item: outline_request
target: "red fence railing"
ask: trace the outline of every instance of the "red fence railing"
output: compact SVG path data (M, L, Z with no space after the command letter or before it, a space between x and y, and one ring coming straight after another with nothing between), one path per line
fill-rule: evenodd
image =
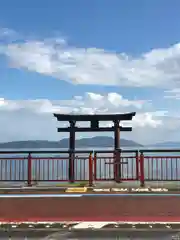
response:
M129 181L138 180L139 178L139 170L138 155L138 151L136 150L120 150L118 151L95 151L94 154L94 180L99 181L115 180L116 182L125 181Z
M0 182L26 182L30 186L36 182L66 182L70 181L69 175L73 176L73 182L89 181L89 184L92 185L92 153L89 151L76 151L73 156L73 166L69 165L71 152L67 151L34 151L30 152L24 151L0 151Z
M147 150L140 150L139 164L140 166L140 174L139 178L142 186L144 186L145 182L150 181L159 181L157 182L164 181L180 181L180 149L159 149L153 150L155 149L151 149Z
M108 151L95 151L94 153L91 151L75 151L72 156L72 152L66 151L0 151L0 182L26 182L30 186L36 182L89 182L90 187L94 181L114 181L118 182L125 181L139 181L141 186L145 186L145 182L152 181L180 181L180 150L170 149L162 150L130 150ZM70 157L72 158L73 155L73 161L70 161Z

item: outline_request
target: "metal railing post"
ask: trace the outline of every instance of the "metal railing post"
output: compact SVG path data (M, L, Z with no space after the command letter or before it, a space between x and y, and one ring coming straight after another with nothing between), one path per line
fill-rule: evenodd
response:
M139 153L137 150L135 154L136 162L136 179L139 180Z
M114 162L114 179L117 183L118 170L117 172L117 154L115 150L113 154Z
M28 186L32 186L32 158L31 153L29 153L28 158L28 178L27 182Z
M89 186L92 187L93 185L93 162L92 153L90 153L89 156Z
M75 161L78 161L78 159L75 159L75 152L74 151L70 151L69 156L69 181L70 183L74 183L75 179L74 178L74 167Z
M116 183L120 183L122 181L121 177L122 179L121 166L122 166L121 163L122 165L121 160L121 149L117 149L119 150L115 150L115 179Z
M145 186L144 173L144 155L142 151L140 154L139 162L140 160L140 186L143 187Z
M98 153L94 152L93 165L93 169L94 173L93 177L94 175L94 179L96 182L97 178L97 154Z

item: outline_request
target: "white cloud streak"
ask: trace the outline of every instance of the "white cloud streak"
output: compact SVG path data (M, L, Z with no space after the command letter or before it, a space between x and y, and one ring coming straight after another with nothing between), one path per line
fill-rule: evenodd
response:
M45 75L54 77L59 80L63 81L67 81L73 84L84 84L105 85L133 87L156 87L166 89L165 98L169 98L180 99L180 44L176 44L166 48L156 49L143 53L136 57L131 56L125 53L110 52L103 49L78 47L69 45L67 41L62 37L37 40L33 38L26 39L13 31L8 29L0 29L0 55L6 57L9 62L9 67L13 67L19 69L24 69ZM53 101L46 99L24 100L11 100L0 98L0 141L6 141L36 139L42 139L57 140L68 135L58 134L56 129L58 124L54 118L52 113L57 112L61 113L84 114L109 113L121 113L137 111L137 115L130 124L133 126L133 132L121 136L132 139L143 144L171 140L175 141L179 139L178 131L180 130L180 119L178 114L174 115L169 112L159 110L154 108L151 101L137 100L132 100L124 98L120 94L113 92L104 95L91 92L87 92L82 96L76 96L72 99ZM82 137L88 135L81 135Z
M137 115L132 122L124 125L132 126L134 130L130 133L123 133L122 137L129 139L132 139L143 144L161 141L167 140L180 129L180 119L171 117L167 114L169 112L148 110L148 102L144 101L134 101L126 99L116 93L111 93L104 95L93 93L87 93L83 96L76 96L72 99L51 101L47 99L27 100L9 100L1 98L0 101L0 142L5 141L37 139L57 140L68 136L65 134L58 134L57 131L58 123L53 116L53 112L78 114L113 113L122 113L134 111L137 111ZM91 136L88 134L82 134L79 137Z
M22 68L42 74L54 77L60 80L71 82L73 84L89 84L125 86L142 87L147 87L174 88L180 86L180 44L173 45L168 48L154 49L148 52L144 53L137 57L130 56L125 53L110 52L103 49L91 48L82 48L69 45L64 38L51 38L50 39L38 40L24 40L7 43L2 43L0 47L0 54L6 56L10 63L10 66L16 68ZM3 31L3 35L10 35L10 30Z
M179 100L180 100L180 88L176 88L174 89L165 91L165 94L164 98L172 99Z

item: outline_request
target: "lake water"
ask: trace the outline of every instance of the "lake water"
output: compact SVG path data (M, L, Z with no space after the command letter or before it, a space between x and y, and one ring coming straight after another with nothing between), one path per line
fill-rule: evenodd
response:
M61 153L61 151L67 151L67 149L6 149L1 149L0 152L5 151L60 151L55 153L33 153L32 157L37 159L32 159L32 179L39 181L46 181L50 180L52 181L59 180L57 179L66 181L68 179L69 163L67 159L68 155L64 153ZM169 153L146 153L145 156L151 156L148 158L146 158L144 163L145 179L158 180L177 180L177 178L180 178L180 153L174 152ZM28 177L28 162L27 158L29 153L22 153L4 154L0 153L1 158L0 165L0 181L13 181L20 180L25 181ZM100 153L98 155L96 176L99 178L109 179L113 179L114 175L114 167L112 158L113 154L111 153L104 154ZM92 151L92 148L87 149L76 149L79 150L86 150L87 153L77 153L75 160L75 167L74 171L76 180L88 180L89 176L88 164L88 151ZM122 153L121 177L124 179L136 177L136 162L135 153ZM94 148L93 151L100 150L113 150L110 148ZM122 150L133 150L133 148L122 148ZM174 157L164 158L162 156L174 156ZM156 160L153 156L160 156ZM134 150L139 150L141 149L134 148ZM50 159L53 157L55 159ZM11 160L7 158L11 158Z

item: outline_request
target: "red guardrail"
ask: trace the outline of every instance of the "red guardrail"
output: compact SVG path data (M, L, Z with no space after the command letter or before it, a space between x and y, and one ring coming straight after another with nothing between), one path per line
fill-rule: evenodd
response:
M130 150L108 151L95 151L93 155L91 151L78 151L74 152L64 151L34 151L30 152L26 151L0 151L0 182L26 182L30 186L36 182L83 182L87 181L91 187L94 181L114 181L118 182L125 181L140 181L140 185L144 186L146 181L180 181L180 150L167 150Z
M155 149L151 150L140 150L140 156L139 160L140 168L140 174L139 178L141 183L141 187L145 185L145 181L159 181L157 182L164 181L180 181L180 150L172 149L165 149L159 150L161 149L153 150Z
M39 182L66 182L70 181L69 173L73 177L73 181L79 182L84 181L89 181L89 185L92 185L92 179L93 181L92 172L92 153L85 151L77 151L73 153L73 161L70 161L72 157L72 152L64 151L65 152L49 151L28 152L24 151L5 152L0 151L0 182L27 182L28 186L32 186L32 183ZM71 167L69 163L72 163Z
M139 170L138 155L138 151L136 150L125 150L121 151L96 151L94 154L94 179L97 181L110 181L115 180L116 182L127 181L131 181L138 180L139 178Z

